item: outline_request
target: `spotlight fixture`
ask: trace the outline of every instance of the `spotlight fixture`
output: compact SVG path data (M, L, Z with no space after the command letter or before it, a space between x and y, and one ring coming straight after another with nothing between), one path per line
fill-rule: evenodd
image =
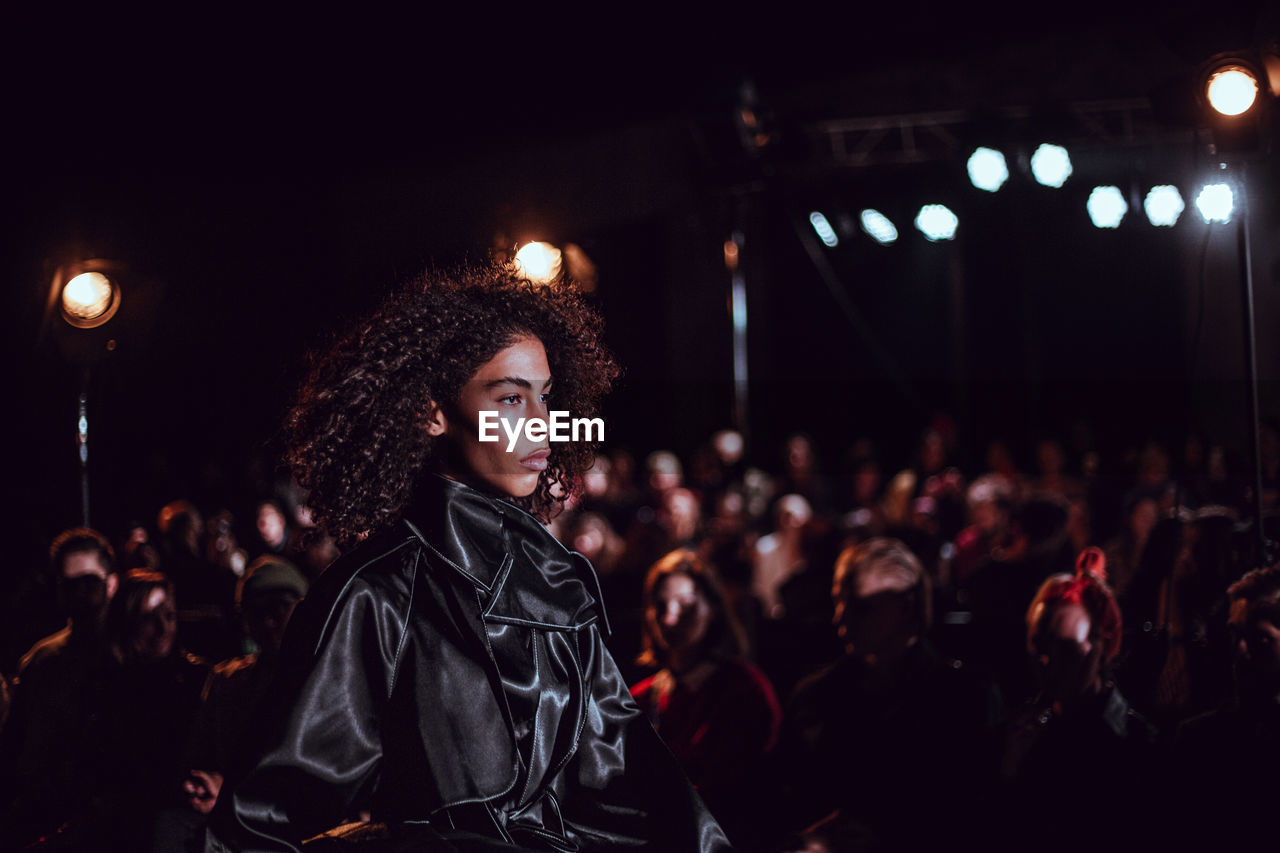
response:
M824 244L828 247L834 248L838 245L839 241L837 234L825 216L819 211L814 211L809 214L808 219L814 230Z
M1221 116L1238 117L1249 111L1257 101L1260 90L1258 74L1248 65L1240 61L1229 61L1212 66L1204 78L1204 98L1211 108Z
M61 293L61 313L68 324L81 329L95 328L108 322L116 313L120 304L120 288L112 279L102 272L90 271L74 275L63 285Z
M1070 156L1065 148L1056 144L1044 143L1037 147L1030 160L1030 164L1033 176L1041 185L1053 188L1061 188L1073 172Z
M1180 193L1176 187L1171 185L1159 185L1151 188L1145 198L1144 203L1144 209L1150 223L1158 227L1170 227L1176 224L1180 216L1185 209L1185 204Z
M1272 54L1246 50L1219 54L1200 65L1198 72L1195 97L1199 104L1201 121L1212 130L1216 151L1220 153L1247 154L1265 151L1270 147L1271 126L1270 115L1271 103L1280 91L1280 75L1272 76L1265 69L1268 63L1277 64Z
M888 245L896 241L898 237L898 231L892 222L882 213L873 209L864 209L860 215L860 222L862 230L882 245Z
M1128 205L1118 187L1109 185L1094 187L1086 203L1087 212L1094 226L1101 229L1114 229L1119 226L1128 210Z
M914 221L915 227L931 242L953 239L957 230L958 220L957 215L944 205L940 204L925 204L919 211Z
M1009 173L1004 155L998 150L986 147L978 147L969 158L967 162L967 171L972 184L979 189L993 193L999 190L1008 179Z
M1224 224L1230 222L1232 213L1234 209L1234 194L1229 184L1223 183L1213 183L1202 187L1195 200L1196 207L1205 222Z
M519 273L536 283L543 284L552 282L560 276L562 265L562 254L559 248L544 242L531 242L522 246L515 254L515 266Z

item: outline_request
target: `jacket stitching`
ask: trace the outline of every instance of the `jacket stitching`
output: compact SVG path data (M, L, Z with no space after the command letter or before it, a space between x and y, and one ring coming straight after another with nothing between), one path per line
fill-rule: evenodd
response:
M526 805L530 787L533 782L533 768L534 758L538 753L542 732L539 723L539 719L542 715L541 691L539 691L538 701L535 707L533 726L533 741L528 762L526 764L526 780L516 805L521 806ZM541 684L540 672L539 645L536 635L531 638L533 653L535 683Z
M403 654L409 634L408 625L415 597L416 583L418 575L418 566L421 556L421 551L416 551L414 555L414 564L410 576L410 583L406 606L402 621L401 633L394 658L393 667L387 693L388 701L394 692L401 668Z
M336 597L335 602L343 600L347 595L351 586L365 569L372 564L399 550L406 545L410 544L412 540L408 539L385 551L379 551L352 573L343 585L342 589ZM340 608L336 607L331 608L312 651L316 654L329 634L330 625Z
M513 625L557 632L578 632L598 622L598 615L593 615L585 622L575 625L563 625L541 622L513 617L486 614L486 622Z
M403 519L404 522L421 542L426 547L446 564L475 584L487 592L491 589L491 585L486 583L473 574L464 569L444 554L427 540L424 534L411 522L407 519Z

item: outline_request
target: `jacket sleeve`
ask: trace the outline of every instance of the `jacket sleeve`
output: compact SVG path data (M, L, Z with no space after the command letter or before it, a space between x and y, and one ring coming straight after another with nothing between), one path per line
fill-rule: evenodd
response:
M246 744L247 770L222 794L211 821L206 850L267 851L298 850L301 840L341 823L376 781L383 753L381 719L393 686L404 629L403 607L397 595L356 575L331 604L305 600L291 622L280 668L281 677L263 705L261 733L254 744Z
M732 850L727 838L647 719L641 714L598 630L593 627L591 633L587 713L575 756L568 769L565 822L584 850L642 849L672 853L719 853Z

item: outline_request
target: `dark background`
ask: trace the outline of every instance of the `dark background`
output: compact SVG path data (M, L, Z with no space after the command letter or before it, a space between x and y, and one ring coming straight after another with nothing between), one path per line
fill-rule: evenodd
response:
M824 18L817 9L744 22L742 12L615 11L598 19L544 11L479 22L309 18L90 20L56 9L45 22L14 22L3 70L3 218L4 502L16 569L80 516L75 411L86 355L94 363L89 388L93 522L111 534L180 495L238 511L277 477L278 424L313 350L421 267L475 258L532 238L580 244L600 270L596 300L627 376L606 408L607 443L641 453L667 446L685 454L731 420L729 286L721 245L741 230L749 307L752 457L770 467L790 430L807 430L833 467L856 436L873 437L889 467L905 463L922 427L940 411L954 417L971 474L991 438L1006 438L1027 465L1033 438L1091 423L1098 444L1113 457L1151 437L1176 445L1189 430L1205 430L1248 460L1236 226L1206 227L1190 206L1192 193L1219 162L1177 92L1189 92L1195 67L1215 53L1275 38L1272 5L1169 3L1154 9L1093 6L951 8L933 4ZM1280 317L1278 172L1270 154L1249 162L1263 414L1280 414L1280 353L1271 333ZM924 134L920 162L835 163L814 129L823 122L871 116L914 116L958 111L950 143ZM121 260L124 300L118 316L96 333L75 333L45 310L57 264L89 256ZM898 223L899 242L884 248L855 232L821 255L834 278L824 280L806 248L808 211L854 215L873 205ZM1024 166L1031 149L1050 136L1069 144L1077 172L1062 191L1036 186ZM969 186L963 163L975 143L998 139L1014 174L995 196ZM1128 218L1114 233L1093 228L1083 203L1095 183L1115 183L1134 197ZM1175 228L1153 229L1135 204L1154 183L1176 183L1189 206ZM961 218L956 242L928 244L909 222L925 201L945 201ZM1090 127L1072 110L1084 103L1136 99L1139 126ZM768 146L744 149L734 119L750 82ZM874 341L856 332L828 284L832 279L873 331Z

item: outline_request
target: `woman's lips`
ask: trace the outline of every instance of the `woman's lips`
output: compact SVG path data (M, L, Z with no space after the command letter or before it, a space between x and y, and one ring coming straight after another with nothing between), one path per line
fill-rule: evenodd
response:
M542 471L546 469L548 465L549 449L543 448L532 453L520 460L520 464L532 470L538 471Z

